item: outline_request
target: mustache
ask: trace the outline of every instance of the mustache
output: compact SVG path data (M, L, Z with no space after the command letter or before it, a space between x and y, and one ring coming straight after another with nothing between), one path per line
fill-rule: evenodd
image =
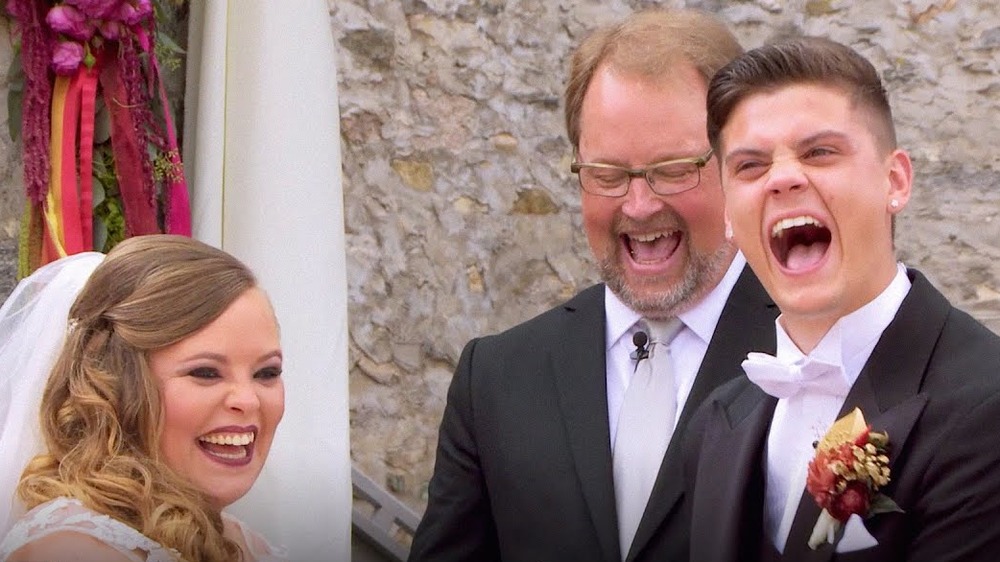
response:
M619 211L614 217L612 224L612 228L613 232L620 234L628 232L643 231L666 231L675 230L685 233L689 231L688 226L685 220L677 214L669 210L665 210L645 220L641 221L635 220L625 215Z

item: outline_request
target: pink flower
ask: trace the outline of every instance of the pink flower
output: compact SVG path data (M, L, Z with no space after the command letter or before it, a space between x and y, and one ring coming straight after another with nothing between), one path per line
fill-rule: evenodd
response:
M121 5L126 0L65 0L65 4L74 6L85 15L92 19L109 19L117 12Z
M136 0L134 5L127 1L122 3L117 12L115 18L127 25L132 26L137 24L148 18L153 12L151 0Z
M84 47L78 43L69 41L63 41L58 44L54 50L51 65L52 69L56 74L65 76L74 74L79 67L83 59L84 53Z
M87 17L74 7L66 5L60 5L51 8L46 15L46 23L55 31L77 40L82 41L88 40L94 34L94 24L88 21Z
M99 29L101 35L108 40L118 40L121 34L121 24L117 21L105 21L100 24Z

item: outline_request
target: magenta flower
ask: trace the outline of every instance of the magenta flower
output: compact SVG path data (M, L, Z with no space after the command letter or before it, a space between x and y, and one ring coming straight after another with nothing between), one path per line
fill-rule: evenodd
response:
M114 41L119 39L121 35L121 24L117 21L105 21L100 24L99 29L100 33L105 39Z
M53 30L74 39L81 41L88 41L93 34L95 26L92 22L89 22L86 16L74 7L66 5L59 5L51 8L46 15L46 22Z
M130 26L136 25L152 15L153 11L151 0L136 0L134 4L130 2L126 1L121 4L114 19L116 19Z
M120 6L126 0L65 0L65 4L74 6L85 15L92 19L109 19L117 12Z
M62 41L56 47L53 53L51 67L56 74L65 76L74 74L79 67L84 57L84 47L78 43L69 41Z

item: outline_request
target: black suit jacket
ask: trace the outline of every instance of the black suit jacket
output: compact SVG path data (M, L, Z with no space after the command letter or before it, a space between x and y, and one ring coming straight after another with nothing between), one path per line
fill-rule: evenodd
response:
M832 544L810 551L807 541L821 511L809 493L804 491L781 559L791 561L897 561L997 560L1000 548L1000 339L966 314L954 308L919 272L909 271L913 285L892 322L887 327L847 397L840 416L859 406L873 429L889 433L891 482L882 490L906 512L877 514L864 522L879 546L849 553L835 553ZM686 436L683 456L692 510L691 561L760 560L764 487L764 449L776 399L763 393L744 376L722 386L698 410Z
M440 431L435 470L429 485L428 507L416 533L409 558L413 561L620 561L612 471L606 385L604 285L595 285L558 307L501 334L471 341L465 347L450 388ZM744 269L726 304L674 434L679 436L697 406L714 388L735 374L748 350L773 348L776 309L748 267ZM666 560L687 558L687 523L683 518L679 439L674 439L667 451L648 510L640 524L629 559L633 560Z

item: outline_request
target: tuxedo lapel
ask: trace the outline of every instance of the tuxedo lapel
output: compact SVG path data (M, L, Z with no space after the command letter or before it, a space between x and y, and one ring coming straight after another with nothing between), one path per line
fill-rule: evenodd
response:
M750 351L774 353L776 345L774 321L778 314L778 309L748 266L745 266L725 305L678 422L678 427L684 428L695 411L714 389L730 379L744 374L739 366Z
M890 472L894 467L898 453L905 447L910 433L927 401L927 396L920 393L921 385L933 352L950 310L950 305L920 273L909 270L912 286L895 317L883 333L847 397L839 415L844 416L856 407L860 408L873 430L888 433L890 449ZM804 491L787 541L783 560L816 562L830 560L834 551L833 545L825 545L815 551L808 549L807 542L821 510L808 492ZM887 492L891 494L891 482Z
M896 315L884 332L859 377L859 381L866 381L867 387L856 384L848 396L841 414L848 412L863 399L870 401L873 416L887 411L918 393L931 358L951 308L946 299L918 272L910 270L912 286ZM866 388L870 389L871 396L861 396Z
M680 476L682 435L694 411L715 388L734 377L742 374L739 365L750 351L774 352L775 344L774 325L777 309L749 267L745 266L728 299L679 419L672 439L667 450L651 494L652 501L648 505L636 533L630 553L632 558L638 554L673 510L683 494L684 484Z
M751 491L762 486L762 454L766 437L777 401L748 382L741 393L728 406L716 401L711 406L711 414L701 441L701 452L698 458L696 496L692 498L691 555L691 560L735 561L747 547L745 536L763 533L760 523L762 515L762 487L758 499Z
M562 415L577 474L605 560L616 560L620 558L616 517L607 401L604 285L595 285L565 305L565 322L559 333L564 339L552 342L552 366Z

